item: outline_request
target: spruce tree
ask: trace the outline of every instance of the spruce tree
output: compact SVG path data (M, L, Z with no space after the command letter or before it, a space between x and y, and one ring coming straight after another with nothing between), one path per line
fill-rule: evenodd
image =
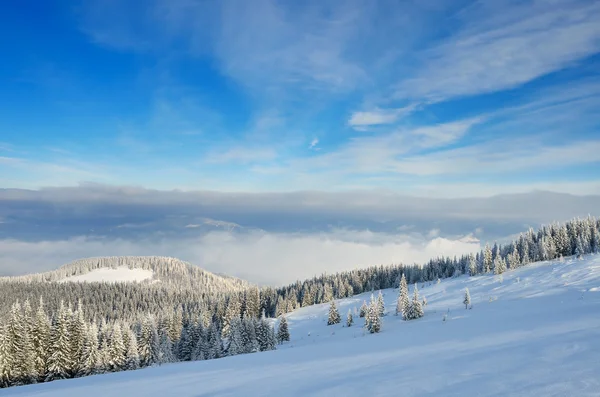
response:
M94 322L88 326L86 330L86 335L82 352L82 360L83 364L82 373L83 376L93 375L98 373L100 359L99 355L98 336L98 328L95 322Z
M244 347L243 353L251 353L256 352L260 350L256 334L256 326L257 320L253 317L247 317L242 320L242 344Z
M399 293L396 310L397 314L402 314L404 320L408 320L407 317L410 303L409 298L408 286L405 275L403 272L401 279L399 287Z
M121 326L118 322L113 325L113 327L110 339L109 351L110 361L109 360L110 371L115 372L121 371L125 368L126 356L126 351L123 340L123 335Z
M86 323L83 316L83 310L81 300L78 303L77 309L71 314L69 321L69 333L70 355L70 360L69 377L75 377L82 373L83 369L82 352L85 339Z
M23 334L20 339L22 347L23 360L21 364L23 373L25 374L24 381L27 384L36 383L38 379L38 374L36 370L36 353L33 338L35 327L33 312L29 300L25 300L23 308L23 314L21 318L22 324Z
M503 274L506 270L506 264L504 259L499 255L495 258L494 263L494 273L498 275Z
M133 332L129 329L125 331L128 336L128 344L126 354L124 370L137 370L140 366L140 361L139 357L138 348L137 338Z
M364 318L366 316L368 308L366 302L367 301L363 301L363 303L360 308L359 315L360 318Z
M470 296L469 289L467 288L465 288L465 292L463 302L464 305L465 303L465 309L467 309L471 302L471 298Z
M158 363L163 364L175 362L175 358L173 352L173 343L168 333L164 331L160 336L159 352Z
M491 249L488 244L485 245L483 256L483 272L486 273L490 272L492 268L492 253Z
M12 382L12 368L14 367L13 360L10 349L10 342L8 339L8 326L6 325L0 324L0 388L10 387Z
M290 335L289 333L287 320L285 316L281 316L278 327L277 337L278 343L282 343L286 341L290 341Z
M148 315L143 321L138 342L140 361L140 365L143 367L150 366L158 362L159 358L159 338L154 320L152 316Z
M35 357L35 371L38 376L38 381L43 382L47 376L47 372L49 353L49 344L51 332L51 327L50 322L44 308L43 298L41 296L35 317L35 325L32 334L32 339Z
M377 308L379 316L382 317L385 315L385 304L381 291L379 291L377 299Z
M227 354L230 356L236 355L244 353L244 347L242 339L242 323L240 318L235 317L231 320L228 339L229 343L227 350Z
M418 292L417 285L415 282L414 288L413 299L410 305L412 307L410 308L411 314L411 319L417 319L423 317L424 313L421 303L421 301Z
M346 325L348 326L346 327L351 327L353 324L353 318L352 313L350 308L348 311Z
M477 273L477 262L474 254L472 252L469 256L469 260L468 264L469 268L469 275L471 276L475 276Z
M45 381L50 381L58 379L66 379L69 375L69 371L72 366L71 357L71 353L69 337L69 331L70 315L62 301L51 333L50 348L51 353L48 362L48 374Z
M331 325L340 323L341 322L341 318L339 312L335 303L335 300L331 300L328 317L327 325Z

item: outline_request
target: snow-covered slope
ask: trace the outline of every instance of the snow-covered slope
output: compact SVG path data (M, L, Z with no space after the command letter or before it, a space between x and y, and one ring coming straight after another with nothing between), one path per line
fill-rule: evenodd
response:
M598 396L600 392L600 256L595 255L581 261L570 259L563 262L539 263L504 274L502 283L496 276L463 277L426 285L420 290L429 302L422 319L406 322L391 314L384 318L381 334L365 335L361 328L362 320L357 318L355 326L346 329L342 324L326 327L327 304L304 308L288 315L293 340L276 351L191 363L181 363L146 369L0 390L0 395L49 397L144 396L360 396ZM349 309L358 308L370 293L338 301L343 319ZM397 290L384 290L387 312L394 313ZM470 288L473 310L465 310L462 300L465 286ZM441 321L445 312L448 321Z
M121 266L116 268L103 268L95 269L87 273L80 275L67 277L59 281L62 282L140 282L146 280L152 279L154 272L150 270L141 269L137 268L131 269L125 266Z

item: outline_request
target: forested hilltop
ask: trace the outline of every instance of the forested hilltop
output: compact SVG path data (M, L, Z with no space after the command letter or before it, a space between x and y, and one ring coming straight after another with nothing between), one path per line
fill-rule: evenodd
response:
M277 337L267 317L278 317L294 309L374 290L397 287L402 276L410 283L423 283L443 278L463 275L498 274L538 261L596 252L600 250L600 220L590 217L541 227L537 232L531 229L507 245L486 245L479 253L455 258L436 258L423 265L401 265L377 266L329 275L324 275L279 288L267 287L260 289L237 279L223 278L187 264L172 266L153 257L137 257L150 269L164 282L130 283L90 283L60 282L66 277L81 274L101 267L138 266L119 258L98 258L76 262L51 273L0 280L0 380L2 387L130 369L167 362L210 359L230 355L275 349L276 341L285 341L288 337L283 316ZM191 274L200 274L204 284L183 279Z

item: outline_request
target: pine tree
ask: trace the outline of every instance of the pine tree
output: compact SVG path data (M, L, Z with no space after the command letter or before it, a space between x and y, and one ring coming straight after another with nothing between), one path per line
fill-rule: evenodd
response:
M242 324L240 318L235 317L231 320L228 341L229 339L229 344L227 350L227 355L231 356L244 353L244 347L242 339Z
M159 352L158 359L158 364L163 364L175 362L175 358L173 352L173 343L168 333L164 331L160 336Z
M124 370L137 370L140 366L140 361L139 357L138 348L137 338L133 332L129 329L125 331L127 335L128 344L125 356L125 361Z
M261 351L275 350L276 341L274 344L274 332L273 328L267 321L263 310L263 314L261 318L258 323L256 331L257 339L260 350Z
M83 315L83 310L81 300L79 300L77 309L71 314L69 321L69 333L70 355L70 361L69 376L72 377L80 376L83 371L82 351L85 339L86 324Z
M277 342L282 343L286 341L290 341L290 337L287 320L285 316L281 316L278 327L277 336Z
M485 245L483 256L483 272L486 273L490 272L490 271L492 267L492 252L488 244Z
M48 373L46 381L50 381L58 379L64 379L68 378L70 369L72 365L71 360L71 353L69 337L69 328L70 316L63 302L61 302L58 314L51 332L50 347L51 353L48 362Z
M364 318L366 316L368 308L367 307L366 301L363 301L363 303L360 308L359 316L360 318Z
M230 297L225 314L223 318L223 322L222 335L223 338L228 338L230 330L230 325L231 321L235 318L240 318L240 305L238 300L235 295Z
M477 273L477 262L474 254L472 252L469 256L469 260L468 264L469 268L469 275L472 276L476 275Z
M198 361L206 359L205 358L206 342L206 331L201 320L193 327L193 331L191 337L193 340L193 349L191 357L191 361Z
M576 246L575 253L578 259L582 259L585 253L584 245L583 240L581 236L579 236L576 240Z
M109 363L110 371L115 372L122 371L125 367L126 355L126 351L123 340L123 335L121 326L118 322L113 325L113 327L110 339L109 352L110 359Z
M35 325L32 332L32 340L34 349L35 361L35 371L38 375L38 381L43 382L47 375L47 370L49 354L49 344L51 327L50 322L45 312L43 298L40 297L40 301L35 316Z
M399 293L396 310L396 313L402 315L404 320L408 320L407 315L409 308L409 300L408 285L405 276L403 272L401 279L399 287Z
M340 323L341 322L341 318L334 300L331 300L328 317L327 325L331 325Z
M351 327L353 324L353 319L351 309L348 310L346 325L348 326L346 327Z
M11 386L12 380L12 368L14 367L13 360L10 349L10 342L8 339L8 326L6 325L0 324L0 388L5 388Z
M87 327L85 340L84 345L82 352L82 360L83 364L82 373L84 376L97 374L98 372L100 357L99 357L98 334L98 327L94 321L89 327Z
M253 287L246 291L246 309L247 315L251 318L258 319L261 313L260 308L260 292L257 287Z
M149 314L142 324L140 335L138 342L140 361L140 365L143 367L150 366L158 362L159 358L159 338L154 320Z
M465 288L465 293L463 301L463 304L465 304L465 309L467 309L471 302L471 298L470 296L469 289L467 288Z
M382 317L385 315L385 304L381 291L379 291L377 299L377 308L379 316Z
M256 326L257 320L253 317L247 317L242 320L242 344L244 347L243 353L251 353L255 352L260 351L256 333Z
M494 273L498 275L503 274L506 270L506 264L504 259L499 255L498 255L494 261Z
M23 360L21 364L23 373L25 374L24 381L27 384L36 383L38 379L38 374L36 370L36 353L33 338L35 324L32 309L29 300L25 300L23 314L21 318L23 331L24 332L20 339L22 347Z
M381 321L378 308L377 303L373 297L372 298L367 310L367 314L365 320L365 326L367 330L371 333L378 333L381 328Z
M423 317L424 313L421 303L421 301L418 292L417 285L415 282L414 289L413 299L410 305L410 310L411 314L410 315L411 319L417 319L421 317Z
M193 324L187 323L183 325L181 333L177 347L177 359L180 361L191 361L194 348L194 341L192 336Z

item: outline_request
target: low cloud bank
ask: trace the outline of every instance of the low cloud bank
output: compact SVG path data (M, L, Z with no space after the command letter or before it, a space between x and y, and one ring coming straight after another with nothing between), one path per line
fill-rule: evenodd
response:
M326 233L304 234L283 234L260 232L241 233L225 232L211 232L199 237L182 240L145 240L135 241L120 239L106 239L79 237L66 240L30 242L6 239L0 241L0 274L13 275L52 270L63 264L82 257L124 255L160 255L177 257L202 267L210 271L240 277L259 284L279 285L310 277L326 272L330 273L373 265L400 263L421 263L438 255L458 255L479 249L478 242L448 239L439 237L429 238L412 235L393 235L363 231L356 232L343 230Z

